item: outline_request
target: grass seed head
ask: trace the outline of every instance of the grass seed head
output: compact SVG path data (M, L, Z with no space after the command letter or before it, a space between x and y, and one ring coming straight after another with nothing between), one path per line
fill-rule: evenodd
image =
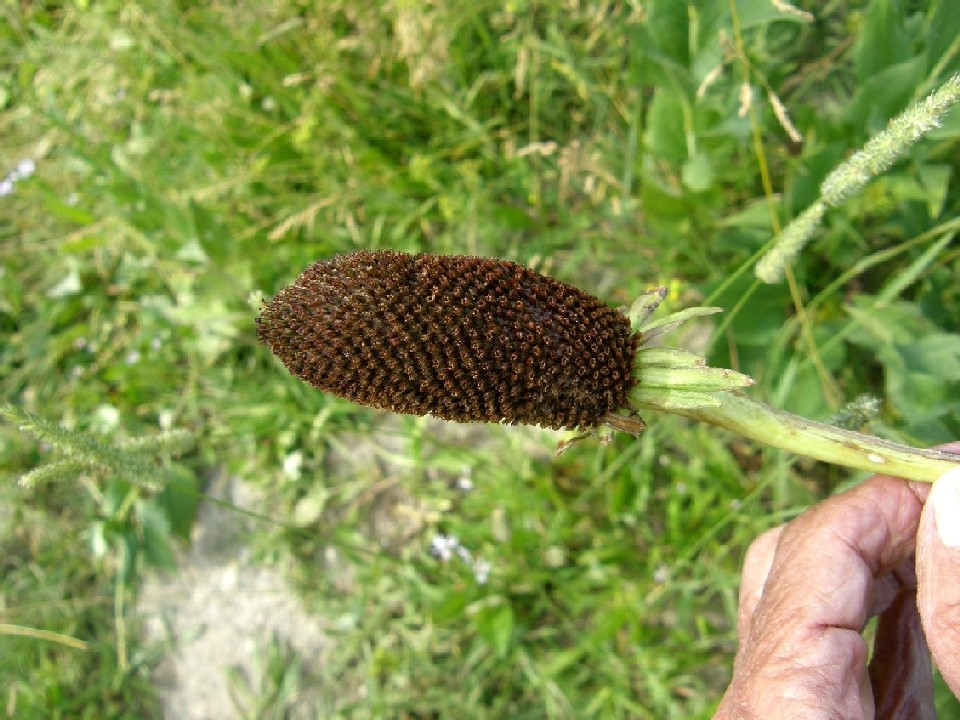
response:
M601 423L604 415L624 407L634 382L633 363L638 341L625 316L575 287L544 276L509 261L477 257L361 251L314 263L262 308L258 321L258 338L276 354L291 373L322 390L364 405L400 413L434 416L461 422L510 422L556 428L593 427Z

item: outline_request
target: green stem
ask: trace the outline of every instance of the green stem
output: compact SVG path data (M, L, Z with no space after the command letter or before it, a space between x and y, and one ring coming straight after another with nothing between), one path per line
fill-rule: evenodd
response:
M732 393L718 393L719 406L688 409L672 409L671 412L731 430L752 439L780 449L830 463L912 480L931 482L960 463L960 456L943 451L918 449L806 419Z

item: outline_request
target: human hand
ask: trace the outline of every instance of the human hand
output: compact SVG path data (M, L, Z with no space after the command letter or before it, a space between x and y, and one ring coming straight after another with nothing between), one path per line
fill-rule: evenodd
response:
M953 470L931 485L881 476L823 502L786 524L759 537L747 552L742 579L738 623L739 648L730 685L713 720L776 720L780 718L906 718L923 720L934 716L930 654L954 693L960 695L960 470ZM860 634L869 618L879 614L873 657L868 667L868 647ZM960 442L942 448L960 453Z

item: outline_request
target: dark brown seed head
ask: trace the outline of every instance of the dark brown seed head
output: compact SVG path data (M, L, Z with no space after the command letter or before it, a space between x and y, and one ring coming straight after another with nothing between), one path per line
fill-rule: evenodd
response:
M596 427L605 414L624 407L633 384L633 362L638 342L625 316L575 287L544 276L509 261L472 257L361 251L314 263L263 307L258 321L258 337L278 356L291 373L322 390L361 404L400 413L435 416L461 422L509 422L557 428Z

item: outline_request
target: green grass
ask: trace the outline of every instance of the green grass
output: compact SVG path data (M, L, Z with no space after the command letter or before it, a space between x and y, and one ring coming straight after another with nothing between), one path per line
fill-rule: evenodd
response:
M639 441L586 442L554 460L554 434L521 428L479 427L467 433L408 417L390 421L304 387L255 342L251 293L273 294L315 259L363 247L493 255L524 262L621 305L658 282L670 285L669 307L716 303L728 308L708 346L711 364L739 368L760 380L755 393L780 407L821 419L864 391L884 399L880 431L924 446L960 437L960 256L949 234L958 209L958 112L862 194L829 213L820 236L794 265L789 283L762 287L750 272L756 255L779 227L814 201L822 177L891 117L960 68L960 9L952 0L807 2L815 23L780 14L765 0L612 3L470 2L174 3L5 3L0 20L0 178L22 158L35 159L37 172L0 200L0 400L117 442L168 427L189 428L199 439L176 486L184 497L215 467L258 485L266 500L255 548L286 571L309 602L338 620L337 650L320 680L326 718L707 718L729 675L739 565L749 540L852 479L843 471L793 459L675 419L648 417L651 428ZM50 458L47 449L6 425L0 435L0 621L64 633L91 644L87 652L23 637L0 637L0 684L16 717L142 717L158 711L148 674L156 649L139 646L131 600L145 566L166 564L164 532L183 534L192 505L148 496L108 473L101 488L81 483L19 488L12 479ZM431 539L446 532L492 565L488 583L478 584L466 562L440 563L429 554ZM282 709L295 660L274 649L257 690ZM351 437L371 440L381 459L363 469L336 460ZM355 568L355 589L344 593L322 570L330 547ZM781 100L805 140L791 142L768 93ZM404 518L403 533L375 529L383 508ZM304 459L295 478L282 471L293 452ZM957 704L944 696L941 717L960 717ZM467 468L474 490L456 488Z

